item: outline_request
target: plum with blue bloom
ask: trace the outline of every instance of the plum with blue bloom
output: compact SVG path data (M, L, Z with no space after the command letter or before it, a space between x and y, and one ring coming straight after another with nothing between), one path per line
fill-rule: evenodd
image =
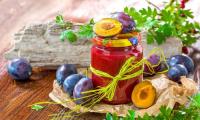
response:
M188 71L186 67L185 66L181 64L176 64L178 65L173 66L180 70L180 75L183 76L187 76L188 75Z
M73 91L75 86L80 79L86 77L80 74L73 74L69 76L64 80L63 87L64 91L70 95L71 97L73 95Z
M185 55L175 55L171 57L168 60L168 64L170 67L169 71L168 72L168 77L172 80L179 82L180 77L183 76L187 76L191 73L192 73L194 69L194 65L193 61L189 56Z
M174 81L178 82L180 78L181 74L179 69L176 67L171 67L169 70L167 76L168 74L168 78Z
M129 38L129 41L133 44L131 45L137 46L138 44L138 39L135 37L131 37L133 38Z
M9 62L7 66L7 69L10 76L14 79L18 81L23 81L28 80L32 73L32 68L29 62L25 59L21 58L16 58L18 59L14 59L10 61Z
M71 64L66 64L62 65L57 69L56 74L56 79L59 85L62 85L64 81L68 76L73 74L77 74L77 70L75 65Z
M177 64L175 65L169 69L168 74L167 74L169 78L170 79L176 82L179 82L181 76L187 76L188 74L188 72L185 66L181 64Z
M189 56L185 55L174 55L176 56L172 56L169 60L169 62L168 62L170 67L175 66L177 64L181 64L185 66L188 72L188 73L192 73L194 69L194 65L193 61Z
M86 77L83 78L76 84L74 88L73 95L74 98L76 103L78 104L82 104L87 102L89 98L84 98L84 97L89 95L89 93L84 93L86 94L82 93L89 90L92 90L93 88L93 84L91 79Z

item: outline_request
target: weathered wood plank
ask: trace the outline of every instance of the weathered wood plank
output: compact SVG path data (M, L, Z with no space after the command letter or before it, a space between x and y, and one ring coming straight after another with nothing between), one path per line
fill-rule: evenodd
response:
M64 30L55 24L51 22L50 23L44 24L40 24L32 25L25 27L15 34L15 38L14 40L15 44L14 48L9 51L5 54L6 59L11 59L19 57L23 57L29 60L32 65L32 66L43 67L55 67L61 64L66 63L76 64L83 67L88 66L89 64L90 56L89 58L90 49L90 45L88 41L89 40L80 40L74 44L72 45L68 41L62 42L59 39L59 33Z

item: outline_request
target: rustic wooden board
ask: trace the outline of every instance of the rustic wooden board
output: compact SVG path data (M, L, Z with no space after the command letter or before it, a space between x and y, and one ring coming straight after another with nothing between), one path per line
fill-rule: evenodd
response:
M89 56L90 50L90 44L88 44L88 40L80 40L74 44L72 45L68 42L61 42L59 39L60 32L64 30L62 29L54 23L50 22L46 24L36 24L24 27L18 31L15 35L14 45L13 49L12 49L5 54L6 59L11 59L19 57L23 57L29 60L32 66L52 68L56 67L59 65L66 63L76 64L79 66L87 66L89 65L90 55ZM76 28L78 27L74 26L74 30L78 29Z

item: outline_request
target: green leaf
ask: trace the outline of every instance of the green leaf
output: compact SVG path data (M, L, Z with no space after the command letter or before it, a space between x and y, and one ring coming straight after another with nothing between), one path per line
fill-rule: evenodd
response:
M137 120L155 120L154 117L155 116L151 116L146 113L145 114L143 117L139 116Z
M197 94L190 98L191 102L192 101L191 105L196 107L200 108L200 93Z
M127 7L124 12L126 13L130 16L131 16L132 19L136 22L137 28L137 29L141 29L142 28L144 23L146 22L146 18L141 15L140 12L138 12L135 8L132 7L128 9Z
M148 33L147 34L147 44L151 44L154 43L154 36L152 34Z
M171 118L173 118L173 120L184 120L185 118L184 114L185 112L179 110L179 111L173 113L175 114L172 114Z
M103 45L107 45L109 41L109 39L103 39L102 42Z
M191 14L193 14L191 10L186 10L180 9L182 10L182 14L183 14L188 17L193 18L195 17Z
M64 32L62 32L59 38L60 38L61 41L64 41L66 37L65 36Z
M158 44L159 45L163 43L166 39L166 37L162 32L158 31L154 32L157 34L154 36L156 41Z
M187 37L181 37L183 36L179 37L182 38L182 41L184 45L191 45L191 44L196 42L196 37L193 36L189 34L187 35L185 36Z
M35 104L31 106L31 109L34 110L39 111L45 108L44 107L44 106L39 105Z
M144 29L145 27L148 31L148 29L153 29L151 28L155 26L160 22L157 20L148 19L144 24Z
M92 25L96 24L95 23L93 18L91 19L90 20L89 24Z
M75 33L71 30L66 30L62 32L60 36L60 38L63 42L66 38L69 42L73 42L77 41L77 37Z
M174 33L175 35L174 30L175 29L174 26L170 25L169 23L165 23L165 24L160 26L157 31L159 31L159 32L164 34L164 36L169 37L173 35Z
M64 20L63 16L61 15L57 15L55 20L56 24L57 24L61 27L67 29L71 29L73 25L71 22L65 21Z
M129 120L135 120L135 111L131 110L128 110L129 114Z
M57 15L55 21L57 24L62 25L64 24L64 20L62 15Z
M126 116L124 119L125 120L129 120L129 115L127 113Z
M129 12L129 10L127 6L124 8L124 12L127 13Z
M157 10L156 9L152 9L149 7L146 9L144 8L138 11L142 14L140 15L143 15L143 17L150 18L154 19L157 15Z
M118 117L116 113L112 115L113 119L111 120L118 120Z
M106 113L106 120L113 120L112 117L113 116L109 113Z
M162 10L161 13L161 20L165 21L166 22L171 22L173 19L174 15L172 15L170 11Z
M87 38L88 39L93 38L94 35L93 26L94 23L92 22L93 20L88 24L87 24L80 26L80 27L77 33L78 33L78 36L82 38Z
M160 110L160 114L157 116L163 116L159 118L162 118L164 120L168 120L170 118L172 110L171 108L167 108L166 106L161 106Z
M195 22L194 25L195 28L200 31L200 24L197 22Z
M152 15L154 19L157 15L158 14L157 9L154 9Z

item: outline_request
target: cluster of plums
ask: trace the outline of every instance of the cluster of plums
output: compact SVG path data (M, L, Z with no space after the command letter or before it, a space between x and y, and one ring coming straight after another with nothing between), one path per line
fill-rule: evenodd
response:
M194 64L192 59L188 56L184 54L180 55L176 55L172 56L168 59L167 58L167 63L164 62L160 60L160 56L154 54L150 56L147 59L151 65L152 66L154 67L150 68L149 68L147 64L144 65L144 75L145 77L153 75L158 72L161 72L167 69L168 66L169 68L169 69L167 73L168 78L174 81L179 82L181 76L187 76L191 73L193 72L194 68ZM155 71L153 74L151 69L152 69Z
M57 69L56 74L56 79L59 85L62 86L64 91L70 95L70 96L74 98L76 103L79 104L85 103L83 97L89 95L87 94L81 93L92 89L93 89L93 84L91 79L81 74L77 74L77 70L75 66L75 65L68 64L64 64Z
M168 77L172 80L179 82L180 77L183 76L187 76L194 71L194 64L192 59L186 55L182 54L184 55L178 55L172 56L172 57L168 59L168 64L170 68L167 75L168 75Z

